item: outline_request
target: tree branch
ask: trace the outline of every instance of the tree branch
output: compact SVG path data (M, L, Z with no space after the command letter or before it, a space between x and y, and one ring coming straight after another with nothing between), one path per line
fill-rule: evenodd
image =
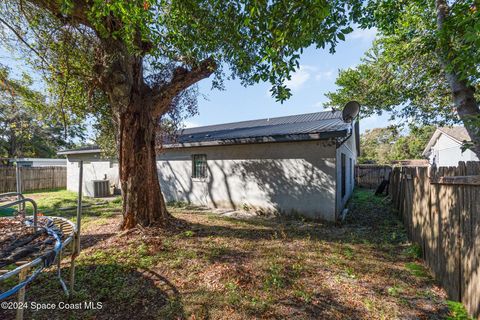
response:
M36 55L40 58L42 62L43 62L48 66L50 67L50 65L42 55L25 40L16 29L0 17L0 23L4 24L17 38L20 41L29 49Z
M45 66L49 68L51 72L57 75L63 76L65 74L55 66L48 62L46 57L43 55L35 48L21 35L17 29L1 17L0 18L0 23L5 25L15 36L18 40L22 43L39 58L41 62L45 64ZM80 72L72 72L72 74L76 74L86 78L87 79L95 79L91 76L87 75ZM34 34L38 37L35 31L32 29Z
M217 66L213 58L210 57L204 60L194 67L189 70L184 67L177 67L174 71L171 81L167 84L153 89L153 112L155 117L158 117L167 111L173 99L182 91L201 80L209 77L215 70Z

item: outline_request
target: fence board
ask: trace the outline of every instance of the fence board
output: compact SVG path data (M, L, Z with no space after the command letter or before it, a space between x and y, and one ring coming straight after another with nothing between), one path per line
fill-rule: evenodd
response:
M23 192L49 189L66 188L66 167L20 167L21 175L21 184ZM0 167L0 193L16 191L16 167Z
M434 169L423 167L395 167L392 172L390 182L392 202L404 224L410 239L420 245L423 250L423 258L435 277L443 286L451 299L462 301L471 315L480 319L480 203L480 185L475 178L470 177L480 175L480 162L472 162L464 163L460 162L459 166Z

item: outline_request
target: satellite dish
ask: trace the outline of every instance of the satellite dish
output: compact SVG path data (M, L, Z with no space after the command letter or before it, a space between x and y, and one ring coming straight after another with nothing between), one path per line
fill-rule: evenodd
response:
M356 101L349 101L345 106L343 110L342 115L343 121L349 123L358 116L360 109L360 104Z

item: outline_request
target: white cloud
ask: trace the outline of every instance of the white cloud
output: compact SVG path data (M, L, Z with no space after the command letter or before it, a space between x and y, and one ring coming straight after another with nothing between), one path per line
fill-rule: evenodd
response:
M381 114L383 115L376 115L376 114L369 116L371 117L364 118L360 120L360 129L361 133L365 132L367 130L373 129L375 128L386 127L389 125L395 123L392 121L390 121L390 115L386 113Z
M350 34L347 36L353 39L357 39L366 42L373 41L377 34L377 28L373 27L375 28L367 29L361 29L357 28Z
M285 85L292 90L297 90L301 88L311 77L312 73L318 68L312 66L302 65L301 65L299 69L293 73L290 80L285 81Z
M318 80L329 80L333 79L335 75L335 71L333 70L329 70L325 71L322 71L318 72L315 76L315 78L318 82Z
M331 110L335 109L329 106L325 106L325 103L329 100L325 98L322 100L320 100L316 102L313 106L314 110L314 112L325 111L333 111Z
M298 90L306 84L309 80L313 78L318 81L321 80L332 80L336 75L336 71L332 69L325 70L323 71L319 71L319 68L314 66L308 65L301 65L299 69L293 73L290 80L285 81L285 85L292 90Z

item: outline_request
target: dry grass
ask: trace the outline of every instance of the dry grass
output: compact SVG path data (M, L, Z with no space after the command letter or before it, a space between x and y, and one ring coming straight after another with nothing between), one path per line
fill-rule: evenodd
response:
M87 220L82 252L77 271L77 292L70 302L99 301L103 304L102 310L50 311L26 312L27 318L48 319L278 319L444 319L448 312L444 292L438 288L417 257L417 249L409 245L400 222L392 215L388 206L370 192L359 190L351 203L351 212L344 226L304 221L255 219L246 221L218 217L207 212L183 208L170 208L181 223L177 230L168 232L156 229L139 230L125 234L116 233L119 215L95 216ZM27 290L27 301L57 303L65 299L52 272L44 275ZM65 264L65 275L69 267Z

